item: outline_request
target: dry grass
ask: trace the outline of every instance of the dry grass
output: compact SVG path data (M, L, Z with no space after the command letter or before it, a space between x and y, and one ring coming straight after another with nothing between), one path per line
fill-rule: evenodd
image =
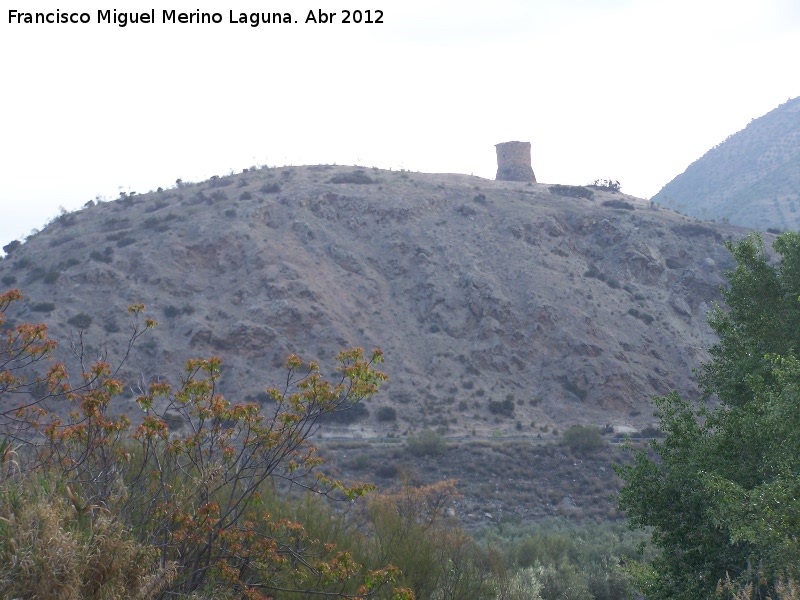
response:
M34 477L5 479L0 485L0 588L3 597L35 600L109 600L154 597L175 575L175 567L158 568L153 549L136 542L116 515L104 508L82 504L79 495L53 477L33 476Z

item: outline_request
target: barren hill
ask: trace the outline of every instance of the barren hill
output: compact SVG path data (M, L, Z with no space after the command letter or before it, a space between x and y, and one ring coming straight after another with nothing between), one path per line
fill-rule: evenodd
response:
M338 350L357 345L383 348L390 381L347 432L356 436L395 436L430 427L444 427L451 435L532 434L575 423L612 424L618 431L649 424L649 397L676 388L688 395L695 393L693 373L713 338L704 318L732 261L721 241L745 236L743 228L698 222L642 200L595 188L592 199L561 194L588 194L586 189L492 181L464 175L397 172L349 167L313 166L250 170L196 184L94 204L58 218L0 261L2 287L20 287L27 300L12 320L48 321L65 354L69 337L82 325L90 345L118 355L126 338L126 305L142 301L160 325L135 351L126 366L127 380L177 379L187 357L220 355L224 362L222 389L231 400L253 397L282 379L281 363L290 351L328 366ZM345 431L338 425L325 430L326 435Z
M730 136L724 141L710 150L664 187L652 200L691 216L725 221L758 229L800 230L800 97L786 102L767 114L753 121L744 129Z

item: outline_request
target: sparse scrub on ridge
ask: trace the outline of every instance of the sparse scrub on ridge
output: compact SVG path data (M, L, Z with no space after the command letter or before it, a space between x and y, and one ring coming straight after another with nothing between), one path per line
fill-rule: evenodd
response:
M147 206L144 210L145 213L149 213L157 211L168 206L170 204L164 199L159 199L152 203Z
M615 180L609 179L597 179L587 186L587 187L599 190L613 193L617 193L621 190L621 186L620 182Z
M602 202L602 206L610 208L630 210L635 210L634 205L628 202L621 200L610 200Z
M219 188L228 186L233 184L235 180L234 176L230 175L222 177L215 175L209 179L209 184L211 188Z
M280 184L274 182L272 183L267 183L261 186L262 187L258 190L262 193L267 194L271 194L278 193L282 190Z
M569 185L556 184L548 187L548 190L553 194L561 196L577 198L582 198L592 200L594 196L594 192L586 187Z
M19 248L23 244L18 240L14 240L3 246L3 250L7 256L11 256L12 253Z
M356 170L349 173L335 175L329 179L329 183L340 184L373 184L378 182L361 170Z

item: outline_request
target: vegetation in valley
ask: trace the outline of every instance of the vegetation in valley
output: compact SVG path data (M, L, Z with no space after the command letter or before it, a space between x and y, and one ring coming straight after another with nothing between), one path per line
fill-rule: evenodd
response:
M215 389L221 366L219 359L191 360L178 387L154 381L135 398L136 416L117 411L126 389L116 377L121 365L89 360L85 346L72 344L82 372L72 379L65 364L48 360L55 347L44 325L24 324L4 329L0 396L3 431L0 480L0 589L6 596L21 598L298 598L317 593L343 598L458 598L531 600L613 598L631 588L621 564L631 558L634 546L646 536L627 532L623 524L609 525L551 520L521 527L502 524L469 533L455 512L462 498L454 479L422 484L396 469L378 491L372 484L349 484L321 473L321 461L308 439L321 417L350 409L377 391L383 375L374 368L381 360L380 352L365 358L359 349L339 355L340 378L335 384L321 379L318 366L289 357L284 386L269 391L271 403L229 404ZM429 430L407 439L408 454L432 459L451 450L439 434ZM572 428L562 448L586 458L599 449L597 429ZM132 305L130 346L139 343L157 323L145 317L143 305ZM23 299L16 290L1 296L0 320ZM62 403L71 406L67 415L59 408Z

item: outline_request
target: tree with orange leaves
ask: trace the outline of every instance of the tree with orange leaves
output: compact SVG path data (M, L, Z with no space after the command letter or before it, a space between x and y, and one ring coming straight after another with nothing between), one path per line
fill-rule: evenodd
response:
M125 387L117 377L135 342L158 323L144 317L144 305L131 305L132 331L124 358L115 367L102 360L89 363L80 351L81 376L73 381L63 363L51 362L56 343L48 338L46 325L23 324L5 328L7 311L23 297L16 289L0 295L0 436L3 456L15 455L16 474L4 468L2 483L36 473L56 473L73 506L113 513L158 557L156 567L171 574L160 595L197 592L265 599L273 595L301 593L353 599L375 597L412 600L410 589L392 586L401 573L394 566L370 570L355 562L350 553L308 536L302 523L273 517L265 511L264 497L281 481L295 483L318 495L349 501L372 491L370 484L348 485L317 472L321 462L309 440L323 415L346 409L376 392L386 376L374 368L383 358L377 349L367 358L359 347L337 355L338 378L333 383L322 378L318 363L306 364L294 354L286 361L287 377L282 387L268 390L277 408L267 416L256 403L232 404L217 391L221 362L219 358L189 360L179 386L154 382L135 399L144 414L135 425L130 417L112 408ZM165 413L179 413L189 425L188 432L171 431Z

